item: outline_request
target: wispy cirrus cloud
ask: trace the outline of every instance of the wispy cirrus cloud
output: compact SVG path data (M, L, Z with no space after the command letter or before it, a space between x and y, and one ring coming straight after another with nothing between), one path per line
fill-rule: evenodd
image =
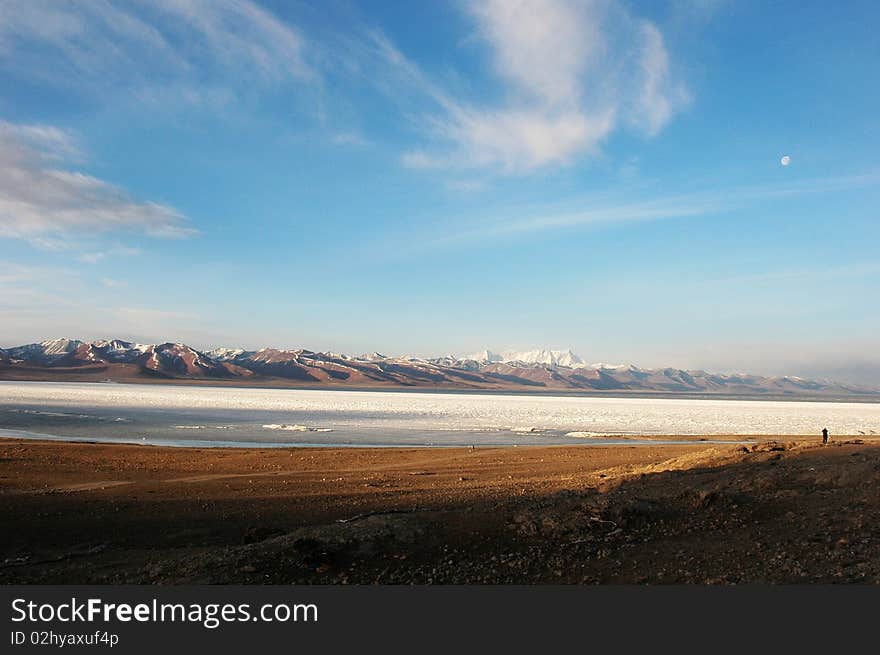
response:
M461 88L428 75L379 31L358 23L349 30L332 30L310 35L252 0L138 0L123 4L100 0L78 3L60 3L47 0L0 0L0 66L30 77L50 78L51 83L104 90L115 98L126 97L139 106L164 107L179 104L225 108L257 87L287 81L319 88L357 76L385 94L419 130L419 140L402 154L401 163L411 168L474 169L518 175L551 165L564 165L599 152L603 143L616 131L628 129L648 136L657 135L687 101L688 94L677 79L660 29L617 0L486 0L461 5L477 37L467 40L479 60L486 61L489 81L476 76L468 83L481 90L478 99L466 97ZM315 96L320 122L326 108Z
M92 249L81 253L76 258L79 262L90 264L95 264L111 257L130 257L138 255L142 252L140 249L119 244L99 249Z
M54 308L55 312L66 310L76 304L58 286L57 281L61 279L65 280L65 290L80 283L79 272L65 267L27 265L12 261L0 259L0 309L4 314L3 331L0 337L5 338L13 336L5 332L14 332L17 323L29 321L35 314L48 313L48 308Z
M591 225L595 226L663 220L701 216L720 211L722 204L710 198L686 197L669 197L630 203L625 202L596 204L582 209L553 213L541 213L530 216L483 222L456 230L447 228L444 234L426 238L421 242L425 248L475 242L490 243L499 238L510 239L546 232L577 228Z
M91 96L152 108L178 105L225 106L252 89L287 81L310 84L320 79L314 68L306 62L304 36L294 27L250 0L134 0L126 4L102 0L71 3L42 0L0 0L0 69L57 88L68 88L79 96ZM185 238L196 233L181 212L166 204L133 198L125 189L83 172L83 152L74 133L49 125L0 122L0 237L24 239L43 250L57 252L79 250L78 260L92 264L122 250L103 247L91 233L122 231L169 239Z
M403 55L386 44L383 48L388 61L421 86L442 109L427 119L426 128L435 145L405 153L403 163L413 168L491 168L506 173L521 173L552 164L568 163L576 157L597 152L603 141L619 128L628 127L649 136L657 134L689 99L684 86L673 79L669 56L660 30L652 22L633 17L623 5L611 0L580 2L576 0L489 0L465 5L482 41L488 46L493 71L504 84L502 97L496 102L465 103L457 100L426 79Z
M182 238L194 235L197 231L188 226L182 213L172 207L155 202L135 200L123 189L107 182L66 167L70 159L76 160L79 156L73 135L55 127L38 125L20 125L0 121L0 237L25 239L37 246L50 250L63 250L69 247L69 234L87 232L133 231L161 238Z
M109 289L114 289L123 288L127 286L125 281L119 280L115 278L104 277L100 279L100 283L105 287Z
M356 132L341 132L333 135L330 140L332 144L339 146L360 147L368 145L369 141L362 135Z
M669 82L670 76L670 63L662 35L656 26L649 22L643 20L638 26L637 31L640 44L640 50L637 60L635 95L629 114L629 121L649 135L654 136L668 123L679 106L688 100L688 95L684 87L671 87Z
M57 279L59 275L67 276L73 274L71 270L53 267L24 265L10 260L0 260L0 287L5 293L15 286L38 281L42 282Z
M866 173L818 179L806 179L792 182L715 190L696 190L688 193L644 198L637 201L628 200L621 194L607 194L603 199L587 198L571 204L568 210L536 212L527 215L518 210L503 209L504 218L445 222L419 240L424 249L469 243L491 243L497 239L515 239L536 234L588 227L689 218L706 217L751 208L765 201L801 196L819 195L872 187L880 183L880 171L871 171Z
M306 61L303 37L296 28L280 20L257 4L248 0L141 0L125 3L96 0L72 3L47 0L0 0L0 65L6 68L68 84L136 88L140 94L157 85L163 90L177 89L191 100L203 97L194 85L227 85L224 80L231 75L246 79L250 85L256 81L273 82L285 79L310 80L315 78L316 72Z

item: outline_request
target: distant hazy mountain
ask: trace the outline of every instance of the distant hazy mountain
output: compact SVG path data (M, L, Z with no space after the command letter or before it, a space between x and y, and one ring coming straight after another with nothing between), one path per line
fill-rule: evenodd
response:
M635 366L588 365L570 350L539 350L495 353L487 350L464 357L450 356L437 358L389 357L378 353L356 356L308 351L270 349L250 350L223 348L202 352L181 343L141 344L120 340L86 342L64 338L0 350L0 379L13 380L151 381L224 380L239 384L272 385L314 385L368 387L410 387L501 390L573 390L614 392L675 393L759 396L815 396L880 395L880 389L793 377L770 377L742 374L723 375L672 368L642 369Z

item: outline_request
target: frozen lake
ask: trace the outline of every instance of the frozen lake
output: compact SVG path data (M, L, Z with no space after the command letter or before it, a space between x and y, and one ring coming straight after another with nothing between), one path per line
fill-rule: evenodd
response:
M640 435L682 435L747 435L792 434L817 435L826 425L832 434L880 434L880 404L866 403L647 398L580 397L576 396L233 388L188 386L27 382L0 382L0 435L177 445L236 446L344 445L361 446L424 445L501 445L634 443Z

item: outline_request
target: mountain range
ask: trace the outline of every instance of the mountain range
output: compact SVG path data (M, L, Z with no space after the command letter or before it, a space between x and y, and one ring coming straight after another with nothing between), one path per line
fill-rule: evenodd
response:
M0 350L0 380L112 381L144 382L155 381L208 381L267 386L388 387L524 391L574 391L741 396L880 396L878 389L823 380L809 380L792 376L776 377L742 374L720 374L673 368L645 369L629 365L586 364L582 358L568 350L546 350L493 352L488 350L462 357L450 355L436 358L390 357L378 353L356 356L300 349L286 350L267 348L256 350L221 348L203 352L180 343L142 344L116 339L87 342L67 339L56 339Z

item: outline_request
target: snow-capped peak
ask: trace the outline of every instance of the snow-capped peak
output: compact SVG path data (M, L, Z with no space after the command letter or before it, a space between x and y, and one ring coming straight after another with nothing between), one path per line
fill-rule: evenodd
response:
M61 355L76 351L76 350L83 342L76 340L72 340L64 338L58 338L41 342L40 344L43 354L48 355Z
M635 366L628 364L610 364L602 362L590 364L591 368L599 370L639 370Z
M240 348L231 348L221 347L208 351L206 354L213 359L220 361L226 361L231 360L245 353L246 351Z
M96 348L99 348L110 353L118 353L135 352L144 353L151 347L149 345L131 342L117 339L111 340L101 340L93 341L90 345Z
M505 361L503 355L486 349L484 349L476 353L465 355L462 359L473 360L479 362L500 362Z
M378 352L373 352L371 353L367 353L356 357L356 359L363 361L375 361L389 359L388 356Z
M563 350L538 349L527 351L517 351L509 350L498 353L487 349L467 356L465 358L485 363L498 362L506 363L511 362L516 362L528 364L541 364L551 366L559 366L572 368L584 364L584 360L569 349Z

